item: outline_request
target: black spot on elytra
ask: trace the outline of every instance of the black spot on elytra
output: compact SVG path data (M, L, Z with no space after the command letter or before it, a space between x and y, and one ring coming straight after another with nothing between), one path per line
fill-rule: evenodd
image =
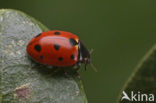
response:
M55 35L60 35L60 32L54 32Z
M43 58L42 54L40 57L41 61Z
M55 50L59 50L60 46L59 44L54 44L54 46Z
M75 57L72 53L71 58L73 61L75 58Z
M58 60L61 61L64 59L61 57L59 57Z
M41 46L38 44L37 43L34 47L34 49L38 52L42 51L41 50Z
M72 39L69 39L71 45L74 46L78 44L78 43L75 39L71 38Z
M40 36L42 33L39 33L39 34L35 36L35 38Z

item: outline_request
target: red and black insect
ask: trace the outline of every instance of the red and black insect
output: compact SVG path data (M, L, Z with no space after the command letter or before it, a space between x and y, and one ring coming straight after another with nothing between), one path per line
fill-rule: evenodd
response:
M26 50L29 56L34 60L42 64L51 65L49 66L65 67L77 65L79 69L81 63L83 63L85 64L85 68L86 70L86 65L90 63L90 53L89 51L82 42L81 42L77 36L69 32L56 30L52 30L52 31L43 32L34 37L28 44L26 48Z

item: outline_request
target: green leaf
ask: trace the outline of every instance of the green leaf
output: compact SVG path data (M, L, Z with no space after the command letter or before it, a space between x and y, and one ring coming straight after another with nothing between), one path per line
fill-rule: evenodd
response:
M131 94L132 90L135 95L136 93L136 97L137 101L139 97L140 99L141 102L141 98L144 102L146 101L146 98L145 95L143 99L141 96L142 94L146 94L147 96L147 100L148 98L147 102L151 100L154 100L152 99L153 97L151 96L154 94L156 94L156 44L144 57L138 65L135 70L130 77L121 91L120 95L118 99L118 103L133 103L127 100L125 100L121 101L121 97L123 96L123 93L121 92L125 91L131 100L132 95L131 97L132 92ZM149 94L153 94L151 95ZM140 94L140 97L139 96ZM150 100L149 99L150 97ZM133 100L134 102L134 99Z
M61 72L58 71L62 68L56 69L51 69L41 65L38 65L30 59L28 57L25 50L27 44L31 38L43 31L49 30L45 26L31 17L21 12L16 10L6 9L1 9L0 12L0 103L87 103L87 99L85 94L81 80L77 73L72 69L68 68L65 69L69 69L68 76L64 75L64 72L60 71Z

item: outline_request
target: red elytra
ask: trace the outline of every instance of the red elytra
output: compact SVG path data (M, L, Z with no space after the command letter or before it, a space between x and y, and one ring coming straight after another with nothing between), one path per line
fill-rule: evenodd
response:
M44 64L52 66L64 67L78 65L76 66L80 67L80 63L84 63L85 65L86 66L89 62L90 64L90 54L88 50L84 45L79 39L77 36L69 32L56 30L51 30L53 31L49 31L43 32L34 37L28 44L26 48L26 50L29 56L34 60L42 64Z

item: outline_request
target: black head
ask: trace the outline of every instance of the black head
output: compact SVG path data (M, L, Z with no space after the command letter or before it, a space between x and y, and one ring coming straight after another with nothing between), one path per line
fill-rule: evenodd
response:
M91 59L90 58L90 52L89 51L83 43L79 40L79 47L78 45L79 49L79 62L86 64L85 65L85 71L86 69L87 64L90 64Z

